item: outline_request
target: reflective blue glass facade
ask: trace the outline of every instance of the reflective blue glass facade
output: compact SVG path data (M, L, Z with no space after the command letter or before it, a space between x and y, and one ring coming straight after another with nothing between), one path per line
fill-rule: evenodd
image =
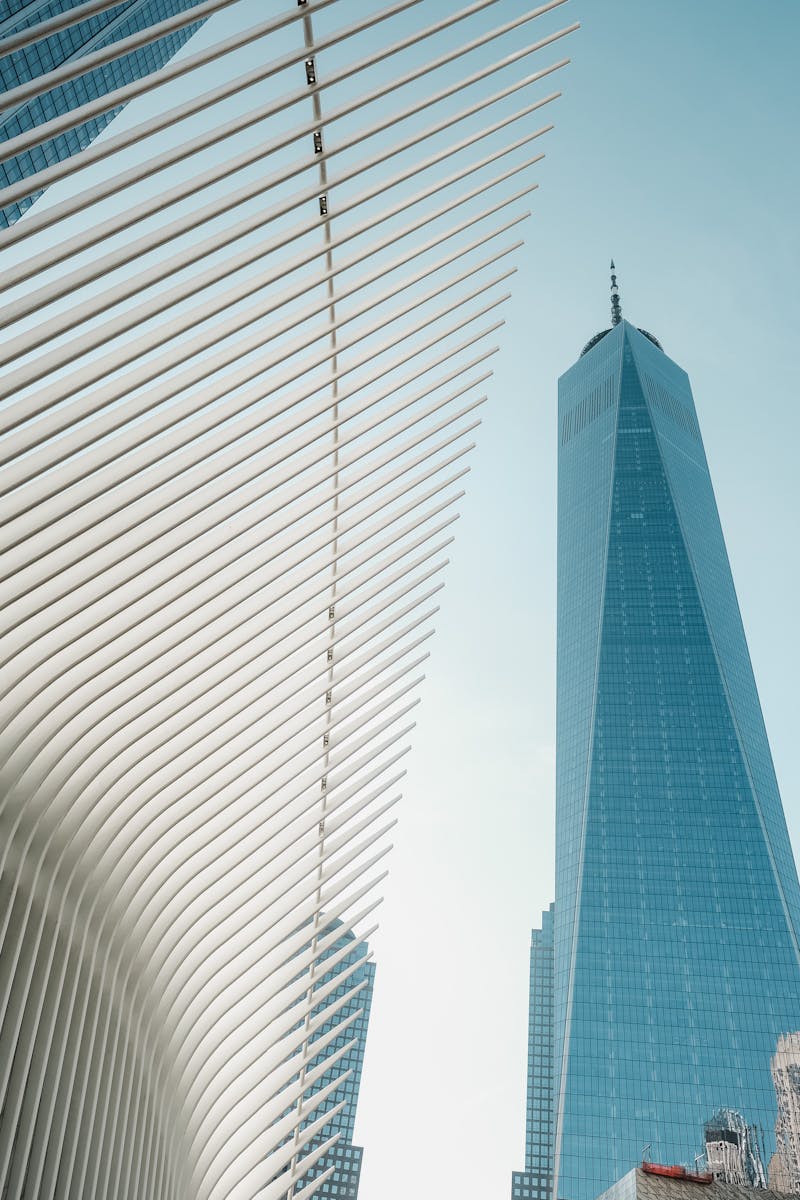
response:
M200 0L128 0L0 59L0 86L4 92L142 30L156 22L193 7ZM36 98L0 113L0 143L6 141L158 69L173 56L203 22L198 22L63 84ZM86 121L27 151L0 162L0 190L84 149L121 109L116 108ZM5 35L15 34L77 6L81 0L54 0L41 6L33 0L6 0L0 7L0 31ZM10 226L42 192L0 209L0 228Z
M372 1000L375 966L365 958L369 948L363 942L357 945L330 970L318 973L315 990L323 988L355 964L355 968L331 994L336 1000L361 983L365 985L330 1020L322 1024L312 1037L312 1043L324 1037L354 1014L359 1013L347 1027L341 1030L309 1064L309 1073L324 1065L337 1051L352 1042L350 1049L327 1070L323 1071L313 1088L320 1092L346 1071L351 1073L310 1115L306 1124L311 1123L344 1100L344 1108L330 1120L305 1150L306 1156L335 1133L341 1135L334 1148L318 1159L298 1186L297 1190L333 1166L333 1172L320 1186L315 1195L323 1200L357 1200L363 1148L353 1144L354 1125ZM331 957L356 941L352 933L345 933L328 950L324 958ZM312 1019L333 1001L329 993L325 1003L312 1011Z
M542 928L531 932L525 1151L525 1170L512 1173L512 1200L549 1200L552 1190L553 1098L553 904L542 915Z
M557 858L555 927L556 1196L571 1200L590 1200L646 1157L665 1163L692 1163L704 1150L705 1128L720 1110L732 1110L760 1133L765 1163L775 1151L776 1093L769 1067L781 1034L800 1029L800 891L688 378L652 341L624 320L589 350L559 381L559 513L557 781Z

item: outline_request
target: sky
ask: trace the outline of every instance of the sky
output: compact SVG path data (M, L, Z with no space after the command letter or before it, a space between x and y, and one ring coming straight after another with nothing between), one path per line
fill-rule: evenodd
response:
M795 55L800 22L797 0L767 0L755 7L730 0L572 0L558 16L583 24L569 40L570 67L563 74L526 242L456 539L421 707L379 931L372 940L378 971L355 1135L365 1149L360 1200L403 1200L446 1195L471 1200L509 1196L511 1170L523 1167L529 933L553 895L555 667L556 383L591 335L609 325L608 260L615 257L625 317L653 332L691 380L793 844L800 849L800 766L796 753L800 656L797 635L800 397L796 373L799 167L795 147L800 92Z
M360 1200L494 1199L509 1196L511 1171L523 1166L529 935L554 893L556 382L592 335L609 324L609 259L615 258L625 317L652 332L690 376L794 847L800 848L800 770L795 753L800 650L796 633L799 414L795 346L799 321L797 204L800 176L796 148L800 88L796 69L800 0L575 0L547 22L545 32L577 19L583 27L558 49L573 59L557 83L565 94L555 103L522 253L459 522L420 709L378 931L371 941L378 967L355 1136L365 1150ZM522 12L524 0L501 0L498 21ZM457 5L449 0L426 0L429 20ZM132 104L109 132L141 117Z

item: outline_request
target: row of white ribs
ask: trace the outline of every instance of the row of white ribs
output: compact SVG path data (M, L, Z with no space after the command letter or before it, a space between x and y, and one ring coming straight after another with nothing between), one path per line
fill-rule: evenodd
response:
M245 0L211 0L5 94L4 111L201 16L211 20L166 67L4 143L4 159L131 99L137 102L85 151L0 191L0 208L50 186L51 190L2 235L2 739L0 969L0 1196L208 1200L312 1194L329 1172L297 1188L331 1140L302 1155L332 1117L311 1062L336 1034L314 1035L350 1002L325 975L349 949L324 959L344 930L368 938L434 605L487 368L512 243L539 135L531 114L554 98L530 93L563 59L525 75L527 60L574 27L526 42L528 24L564 0L503 19L501 0L480 0L460 10L436 0L349 4L349 0L276 0L271 17ZM0 22L4 54L113 4L92 0L23 32Z

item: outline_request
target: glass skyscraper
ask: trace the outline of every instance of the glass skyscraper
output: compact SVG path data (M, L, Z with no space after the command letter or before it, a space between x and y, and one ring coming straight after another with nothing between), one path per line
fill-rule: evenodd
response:
M4 93L59 67L123 39L173 15L193 7L200 0L125 0L117 5L0 58L0 85ZM64 83L43 95L3 110L0 116L0 144L159 68L174 55L203 22L197 22ZM0 190L84 149L122 109L115 108L81 123L17 155L0 161ZM1 6L0 35L17 34L77 6L80 0L52 0L44 5L27 0L8 0ZM0 208L0 229L10 226L42 192Z
M365 958L369 950L365 942L357 943L353 933L344 932L325 953L323 961L353 946L331 969L319 968L313 990L320 991L342 975L341 982L310 1015L312 1020L360 983L365 985L314 1032L311 1044L326 1037L356 1013L355 1019L339 1031L309 1063L307 1074L324 1067L336 1052L352 1042L345 1054L321 1073L314 1086L315 1093L323 1090L345 1073L351 1072L309 1116L303 1126L310 1124L343 1101L344 1106L306 1147L303 1156L307 1156L334 1134L340 1134L337 1144L315 1162L298 1186L297 1191L333 1166L333 1172L319 1187L315 1194L320 1200L357 1200L363 1152L363 1148L353 1143L355 1119L372 999L375 964Z
M542 915L541 929L533 929L531 935L526 1115L525 1152L525 1170L512 1173L512 1200L549 1200L552 1190L553 1106L553 904Z
M621 319L615 297L614 326L593 340L559 382L557 841L555 925L555 1194L568 1200L591 1200L643 1159L691 1165L704 1150L704 1131L724 1109L758 1132L765 1164L776 1151L777 1102L770 1067L781 1036L800 1030L800 891L688 377L651 336Z

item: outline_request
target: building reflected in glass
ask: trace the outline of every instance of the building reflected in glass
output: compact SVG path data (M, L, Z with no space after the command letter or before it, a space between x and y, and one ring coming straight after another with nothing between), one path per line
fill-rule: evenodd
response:
M745 1187L767 1188L767 1177L764 1167L760 1133L756 1126L748 1125L742 1114L732 1109L720 1109L705 1125L705 1166L718 1182Z
M776 1151L769 1162L769 1186L776 1190L797 1193L800 1189L800 1031L780 1037L770 1066L776 1093L777 1111L775 1129Z

